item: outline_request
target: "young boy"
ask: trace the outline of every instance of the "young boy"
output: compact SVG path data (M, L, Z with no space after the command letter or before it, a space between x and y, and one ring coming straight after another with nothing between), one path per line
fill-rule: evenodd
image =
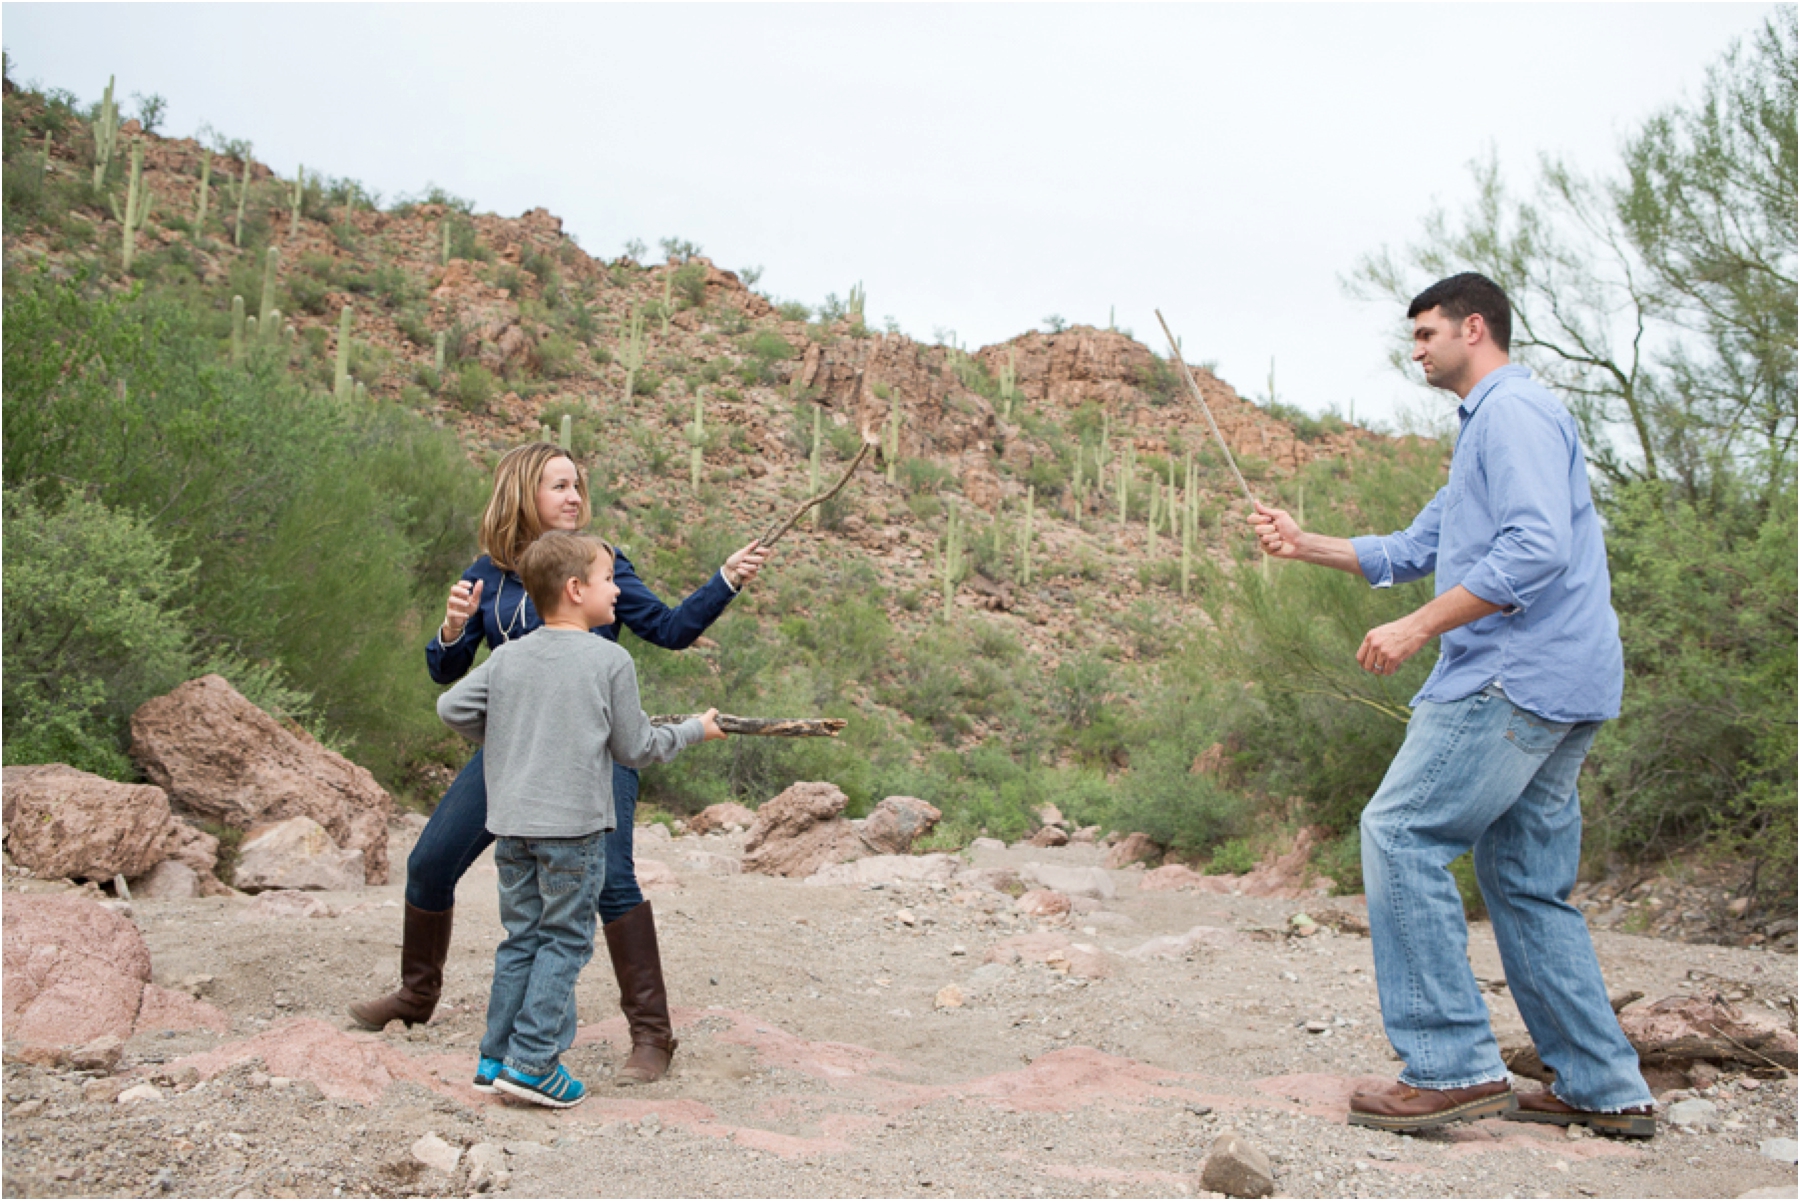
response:
M604 835L615 823L611 783L614 760L633 768L670 760L693 743L722 737L714 710L674 726L652 727L641 708L634 666L624 649L589 632L614 620L615 587L611 549L592 536L549 531L526 549L519 574L545 625L532 636L508 642L438 700L442 721L486 748L487 830L494 835L502 921L508 936L498 949L476 1084L557 1109L574 1106L586 1091L558 1062L577 977L592 955L596 904L605 877Z

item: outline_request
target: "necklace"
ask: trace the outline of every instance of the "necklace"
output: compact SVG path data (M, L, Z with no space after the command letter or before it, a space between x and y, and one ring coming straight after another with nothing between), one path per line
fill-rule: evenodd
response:
M526 612L526 605L530 597L526 593L521 598L511 618L505 620L505 624L499 627L500 643L503 644L514 636L515 629L520 637L528 631L529 618ZM502 611L501 606L507 574L502 571L494 600L494 613L497 626L502 620Z

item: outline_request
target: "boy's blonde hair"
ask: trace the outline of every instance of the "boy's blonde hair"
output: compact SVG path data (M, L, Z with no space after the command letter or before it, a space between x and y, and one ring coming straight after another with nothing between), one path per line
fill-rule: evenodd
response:
M493 493L480 522L479 537L480 547L501 570L517 572L523 552L544 533L539 518L536 495L545 467L556 458L573 458L555 443L535 442L510 450L497 464ZM581 498L580 522L584 527L593 519L586 475L577 462L576 488Z
M564 585L571 578L586 580L594 563L603 555L610 559L612 552L605 542L591 535L562 531L549 531L526 547L517 570L541 620L547 621L561 605Z

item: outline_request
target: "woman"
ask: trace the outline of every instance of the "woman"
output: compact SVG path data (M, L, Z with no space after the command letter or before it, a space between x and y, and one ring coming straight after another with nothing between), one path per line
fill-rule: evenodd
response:
M514 570L521 552L545 530L584 530L593 516L584 476L569 455L553 443L533 443L510 451L496 468L495 487L480 526L481 555L451 590L443 624L425 650L432 680L447 686L468 673L483 642L491 649L540 628L541 621ZM359 1025L378 1030L396 1018L408 1024L427 1021L438 1002L451 933L456 883L492 840L486 829L486 791L480 750L441 799L408 859L400 989L386 997L349 1006ZM664 1075L675 1049L651 907L639 891L632 856L633 816L639 781L635 770L615 766L614 789L617 828L607 836L606 877L598 908L632 1038L631 1054L615 1078L618 1084L650 1083ZM762 567L766 552L753 542L731 555L712 579L673 609L663 604L639 579L623 554L615 554L616 623L593 632L616 641L619 622L646 641L675 651L690 646ZM573 1041L574 1014L571 1007L565 1041Z

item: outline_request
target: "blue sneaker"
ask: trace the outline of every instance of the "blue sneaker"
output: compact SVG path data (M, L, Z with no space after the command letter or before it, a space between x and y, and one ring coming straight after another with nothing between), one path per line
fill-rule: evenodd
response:
M476 1091L486 1094L494 1094L498 1091L494 1083L503 1068L502 1061L482 1056L479 1060L472 1086Z
M584 1084L572 1077L560 1063L553 1072L536 1077L523 1075L508 1067L503 1069L495 1079L495 1085L501 1091L539 1105L555 1108L570 1108L583 1100L586 1094Z

